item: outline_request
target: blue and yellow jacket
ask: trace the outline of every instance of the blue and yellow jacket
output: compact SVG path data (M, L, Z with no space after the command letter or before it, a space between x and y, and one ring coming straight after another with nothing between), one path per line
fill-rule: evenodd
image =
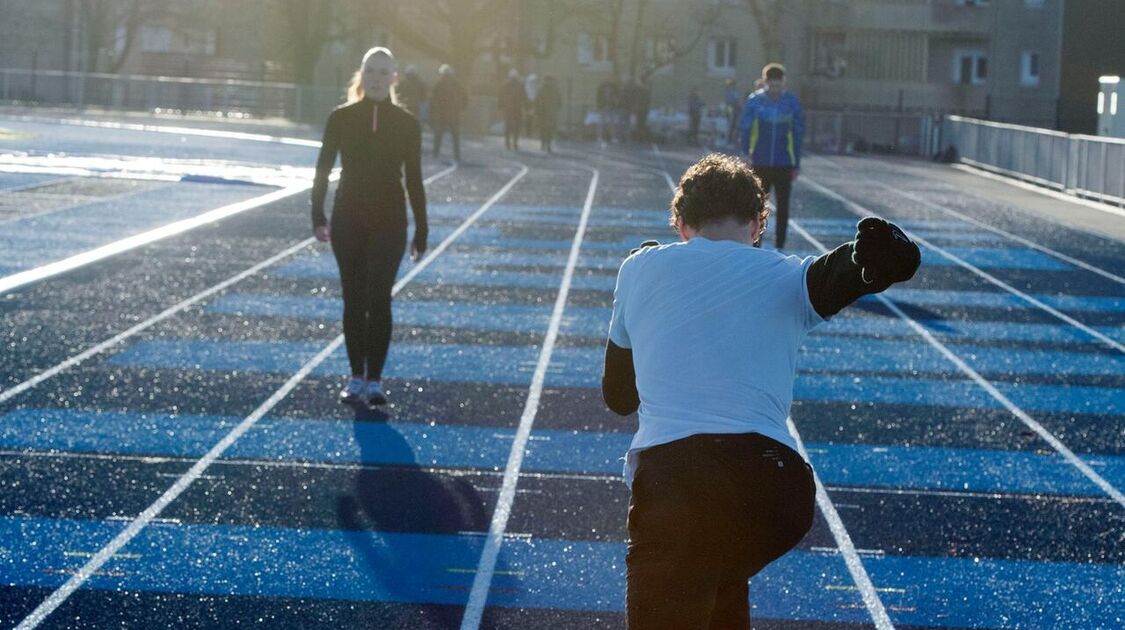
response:
M757 166L800 167L800 153L805 124L804 113L798 98L792 92L784 92L778 101L771 100L763 88L750 95L743 109L739 125L739 135L743 153L749 155L751 164Z

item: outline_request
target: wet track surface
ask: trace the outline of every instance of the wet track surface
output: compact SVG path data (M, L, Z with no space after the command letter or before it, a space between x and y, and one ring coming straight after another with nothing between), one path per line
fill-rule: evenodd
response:
M347 368L342 348L325 353L339 333L339 286L328 246L303 243L308 237L307 193L288 197L0 295L0 626L16 626L46 601L53 607L37 627L460 627L475 603L484 605L480 628L623 628L626 489L620 463L637 420L606 411L597 388L616 268L631 247L648 238L668 241L669 186L694 156L687 151L569 146L555 157L501 151L490 141L469 143L459 168L426 158L433 258L402 265L386 379L390 403L385 412L358 411L336 402ZM796 186L787 252L804 257L849 239L864 211L893 219L923 242L923 267L910 284L861 301L815 331L801 353L792 418L826 492L813 529L798 548L751 580L755 628L1061 628L1117 628L1125 624L1125 268L1123 242L1021 214L1002 200L961 192L921 163L814 157L807 161ZM0 172L1 220L0 277L80 252L152 226L276 189L262 185L181 181L109 187L102 178ZM70 153L234 161L263 168L308 167L316 149L128 130L56 129L1 121L0 153L33 153L56 141ZM473 587L489 542L500 542L490 582ZM48 184L61 188L38 192L39 210L25 208L16 196ZM510 451L527 438L517 475ZM77 574L84 578L73 592L56 590ZM98 556L123 531L125 543ZM99 352L57 367L101 343ZM497 506L511 513L497 530ZM133 212L115 228L107 218Z

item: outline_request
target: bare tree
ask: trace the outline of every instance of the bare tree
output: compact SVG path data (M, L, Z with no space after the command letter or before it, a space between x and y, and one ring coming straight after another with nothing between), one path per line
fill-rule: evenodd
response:
M78 0L77 7L82 43L81 69L86 72L96 72L100 70L116 73L121 69L134 45L141 28L147 23L167 14L165 4L152 0ZM103 59L108 59L108 65L103 68L99 62Z
M781 59L782 55L781 24L781 17L783 9L782 4L779 0L745 0L756 24L764 55L767 61L775 61Z
M644 81L658 71L691 53L719 22L722 16L722 7L716 3L700 2L691 13L691 20L694 25L692 36L685 40L678 40L676 36L677 32L683 30L676 27L681 23L673 14L645 28L642 23L649 0L638 0L637 21L634 26L634 37L630 64L631 74ZM644 50L642 38L649 38L654 43L648 51Z
M323 52L325 45L342 36L334 9L338 3L331 0L272 0L283 18L286 36L286 51L295 83L305 85L313 83L315 69Z

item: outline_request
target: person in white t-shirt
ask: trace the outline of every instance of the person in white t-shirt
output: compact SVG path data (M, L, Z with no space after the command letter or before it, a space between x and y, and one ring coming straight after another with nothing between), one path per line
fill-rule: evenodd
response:
M859 221L856 238L821 256L801 258L758 247L769 213L761 181L741 158L711 154L688 169L681 179L671 207L671 220L683 242L640 248L626 259L619 270L605 357L602 393L609 408L623 416L638 411L639 426L626 457L625 477L631 488L626 605L630 628L750 628L748 578L794 547L812 526L815 489L812 471L787 428L799 347L810 330L855 300L911 278L921 262L918 248L898 227L874 216Z

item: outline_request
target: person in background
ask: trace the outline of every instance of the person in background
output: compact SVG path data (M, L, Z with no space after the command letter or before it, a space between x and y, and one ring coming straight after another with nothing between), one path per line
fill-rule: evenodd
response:
M682 242L662 245L645 244L623 262L618 274L605 353L602 388L607 407L623 416L638 412L638 429L626 454L624 471L631 493L627 517L626 592L627 625L631 629L750 629L748 579L793 548L812 527L816 480L788 423L801 346L811 330L861 297L911 279L920 265L919 248L896 226L873 216L858 222L856 238L821 256L800 258L753 246L760 240L769 213L761 183L741 157L711 154L688 169L681 178L669 214Z
M311 213L314 235L320 242L330 242L339 269L343 301L343 329L351 377L341 394L342 402L381 405L388 402L381 378L392 333L392 287L406 247L408 226L403 179L413 212L415 227L411 250L412 260L418 261L426 250L428 233L426 199L421 168L421 126L412 114L392 102L391 88L397 78L393 54L387 48L371 48L349 84L347 103L335 109L328 118L317 162L311 195ZM329 224L324 211L328 180L339 153L342 168Z
M689 119L689 126L687 139L690 144L699 145L699 133L704 105L703 101L700 97L697 87L692 87L688 96L687 107Z
M551 75L546 75L542 84L537 91L534 103L535 115L539 128L542 150L548 153L553 153L552 142L557 129L559 112L562 106L562 98L555 77Z
M508 72L508 78L500 89L498 97L498 107L504 121L505 147L510 150L518 150L520 131L523 116L528 104L527 94L524 85L520 80L519 72L513 68Z
M776 189L776 226L775 247L780 250L785 245L792 184L798 177L805 122L805 115L798 97L786 89L785 67L777 63L770 63L763 68L762 77L765 87L752 94L744 106L739 125L741 153L748 156L755 171L761 179L768 196L771 189Z
M735 146L738 139L738 124L741 112L743 97L739 92L736 83L732 78L725 81L724 98L724 106L726 111L728 124L727 143L731 147Z
M395 86L396 99L400 106L410 112L417 118L421 119L422 107L427 95L427 86L419 76L414 65L407 65L403 75Z
M599 113L600 131L599 136L603 145L613 141L613 127L615 113L618 107L618 102L621 98L621 88L615 77L609 77L598 86L596 93L596 106Z
M444 63L439 69L439 79L434 86L430 101L429 114L430 123L433 133L433 156L439 158L443 136L448 132L452 138L454 161L461 161L459 132L461 116L468 103L468 97L465 89L457 79L453 67Z
M523 128L526 135L530 136L540 129L536 119L536 109L534 106L538 92L540 88L540 81L537 73L529 73L524 80L524 87L528 105L525 109L524 124Z
M649 134L647 124L651 100L650 93L647 83L639 80L634 79L631 85L634 95L632 99L634 127L633 134L634 139L639 142L649 142Z

